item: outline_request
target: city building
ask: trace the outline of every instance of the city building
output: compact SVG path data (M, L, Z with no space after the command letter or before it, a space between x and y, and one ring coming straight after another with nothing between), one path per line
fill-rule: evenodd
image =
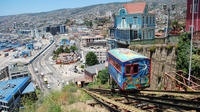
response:
M0 81L0 111L11 112L9 111L14 111L14 109L19 107L19 103L21 98L24 94L31 93L32 93L36 90L35 89L32 82L31 83L31 78L29 77L25 77L23 78L19 78L10 80Z
M0 71L0 80L6 80L4 79L8 78L9 75L8 70L8 66L1 68Z
M21 54L22 57L26 58L27 56L31 56L31 51L29 50L23 50Z
M31 44L26 44L27 51L28 50L33 50L34 48L34 47L33 43L29 43Z
M62 34L66 33L66 29L65 25L60 25L60 34Z
M28 69L28 66L23 63L16 63L8 65L8 67L9 79L15 79L20 77L24 77L31 76L31 75Z
M78 54L74 53L63 53L59 54L59 57L57 58L57 62L55 63L60 64L67 64L76 62L78 59Z
M67 31L65 25L54 25L52 26L48 26L45 28L46 32L49 32L53 35L58 34L56 33L63 34L67 33Z
M91 47L83 48L82 51L82 60L85 64L86 59L85 58L87 54L87 53L92 52L94 52L96 55L98 59L99 63L105 63L107 59L106 57L107 55L107 48L104 46L105 47L101 46L89 46Z
M115 17L114 28L114 39L116 39L116 42L119 43L123 44L128 45L132 42L130 41L143 40L147 40L154 39L155 29L155 14L149 12L148 5L145 3L147 2L136 2L132 3L128 3L122 5L124 6L119 10L118 15L117 13Z
M200 10L199 5L200 7L200 1L198 0L194 0L194 32L199 31L200 29L200 16L199 18L200 14ZM189 32L192 30L192 18L193 4L193 0L187 0L187 9L186 24L186 31Z
M105 40L103 36L99 35L94 35L96 36L81 36L81 46L83 47L87 47L92 45L90 44L94 45L94 43L98 43L96 44L103 42L103 40Z

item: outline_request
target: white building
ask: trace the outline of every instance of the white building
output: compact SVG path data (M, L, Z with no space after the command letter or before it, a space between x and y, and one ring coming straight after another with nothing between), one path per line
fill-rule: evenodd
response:
M87 53L92 52L94 52L97 56L99 63L105 63L107 59L106 56L107 58L107 48L106 48L102 46L93 46L91 47L86 48L84 47L81 52L83 53L81 53L82 55L82 59L81 59L83 62L84 64L86 62L86 58L85 58L87 54Z
M81 39L81 46L84 47L89 46L89 44L94 43L101 40L104 40L104 37L100 35L97 35L93 36L82 36Z

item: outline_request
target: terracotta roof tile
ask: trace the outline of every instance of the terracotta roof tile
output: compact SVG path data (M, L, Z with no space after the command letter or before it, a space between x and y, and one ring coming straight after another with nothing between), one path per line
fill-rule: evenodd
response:
M141 2L137 3L131 3L123 4L123 6L128 12L128 14L143 13L146 5L146 2Z

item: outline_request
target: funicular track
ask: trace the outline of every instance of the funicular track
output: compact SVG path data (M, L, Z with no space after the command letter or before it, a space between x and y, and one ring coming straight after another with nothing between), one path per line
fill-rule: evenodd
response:
M153 90L129 91L123 92L125 91L115 90L114 94L111 90L107 89L95 89L89 88L87 89L88 90L84 89L89 95L98 99L101 97L107 98L108 99L114 102L110 102L107 106L111 105L110 107L115 109L119 109L129 111L154 111L164 111L168 109L171 109L175 111L186 110L195 110L199 112L200 110L200 92L194 92L174 91L165 91ZM122 104L125 105L132 107L132 110L124 108L121 107ZM120 103L120 105L116 105L112 103ZM102 100L103 103L108 101L104 100ZM96 96L98 96L98 97L94 97ZM115 105L114 107L112 106Z

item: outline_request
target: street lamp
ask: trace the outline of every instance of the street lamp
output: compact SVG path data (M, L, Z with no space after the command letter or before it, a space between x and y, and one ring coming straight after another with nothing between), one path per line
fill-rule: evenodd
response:
M166 13L167 10L167 17L168 15L167 20L167 26L165 34L166 37L168 37L168 31L170 23L170 12L171 10L175 10L175 5L173 4L170 6L169 6L165 4L163 5L163 9Z

